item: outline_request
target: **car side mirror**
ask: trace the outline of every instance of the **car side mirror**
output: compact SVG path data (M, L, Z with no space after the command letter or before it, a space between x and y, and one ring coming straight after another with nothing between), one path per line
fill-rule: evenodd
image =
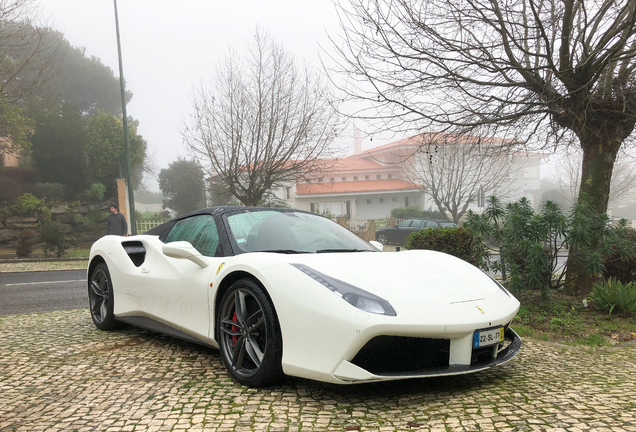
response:
M163 245L162 250L163 254L169 257L180 259L187 259L193 262L203 268L208 267L209 263L204 260L200 252L193 247L188 241L177 241L169 243Z
M370 244L380 251L383 251L383 247L385 247L379 242L373 240L369 242Z

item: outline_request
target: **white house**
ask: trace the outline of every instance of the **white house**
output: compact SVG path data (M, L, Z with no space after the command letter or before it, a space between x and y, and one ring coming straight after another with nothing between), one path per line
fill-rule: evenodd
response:
M411 181L413 169L413 154L422 144L424 135L417 135L365 151L361 150L361 141L358 133L354 140L354 154L345 158L325 160L325 169L278 191L276 195L293 207L309 211L322 211L327 208L334 216L346 215L353 219L374 219L387 217L392 209L397 207L416 206L425 209L432 207L437 210L427 191L426 185L420 185ZM516 177L510 180L515 183L516 196L510 198L515 200L525 195L535 206L539 205L540 194L539 167L542 155L524 152L505 155L516 168ZM442 140L443 135L438 134L436 139ZM479 210L476 204L471 209Z

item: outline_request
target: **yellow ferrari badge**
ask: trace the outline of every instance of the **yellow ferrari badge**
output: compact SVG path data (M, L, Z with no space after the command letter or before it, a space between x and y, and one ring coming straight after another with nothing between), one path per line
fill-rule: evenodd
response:
M225 265L224 261L223 263L221 263L218 267L216 271L216 275L218 275L220 271L223 267Z

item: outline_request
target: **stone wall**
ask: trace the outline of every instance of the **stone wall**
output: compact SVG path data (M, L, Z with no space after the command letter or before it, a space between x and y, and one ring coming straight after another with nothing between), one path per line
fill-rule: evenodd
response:
M106 217L110 204L110 202L91 205L81 205L77 206L61 205L50 207L51 215L52 219L61 223L62 230L65 234L67 242L72 246L76 247L83 243L91 243L104 235L106 231ZM21 230L28 228L36 229L42 217L29 215L25 216L13 215L0 220L0 246L9 248L14 247L16 243ZM104 218L96 223L85 224L77 215L85 216L90 210L97 210L104 211Z

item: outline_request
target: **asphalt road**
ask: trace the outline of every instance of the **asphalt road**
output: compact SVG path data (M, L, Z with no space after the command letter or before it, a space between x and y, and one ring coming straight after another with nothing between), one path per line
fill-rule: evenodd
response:
M78 309L88 307L88 297L86 285L86 270L65 270L50 272L27 272L5 273L0 274L0 316L8 315Z

